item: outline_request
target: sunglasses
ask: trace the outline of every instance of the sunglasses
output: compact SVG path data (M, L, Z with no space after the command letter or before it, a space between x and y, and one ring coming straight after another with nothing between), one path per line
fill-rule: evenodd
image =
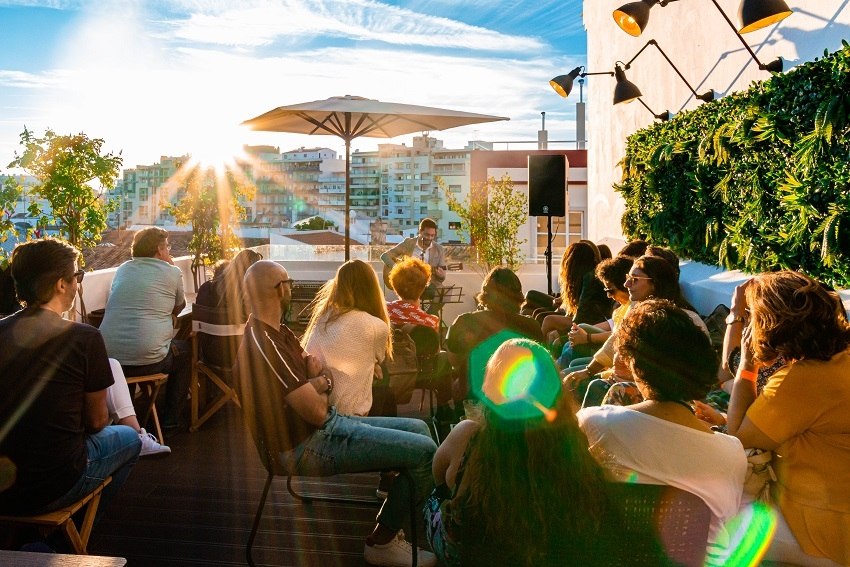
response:
M626 277L626 282L629 283L633 283L637 280L651 280L654 278L643 276L636 276L631 274L627 274Z
M274 287L278 287L283 285L285 284L289 284L291 290L293 286L294 287L295 280L291 279L285 279L287 280L282 280L275 285Z
M73 275L73 276L77 281L77 283L82 283L85 273L83 270L77 270Z

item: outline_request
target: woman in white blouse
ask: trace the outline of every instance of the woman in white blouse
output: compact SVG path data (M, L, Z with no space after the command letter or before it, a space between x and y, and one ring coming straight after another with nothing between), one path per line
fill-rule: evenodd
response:
M709 425L695 416L690 401L703 398L716 380L718 363L709 339L684 311L669 300L646 300L632 306L615 335L618 355L629 368L645 401L629 406L604 406L585 408L578 412L579 425L586 432L591 452L615 480L674 486L699 496L711 509L712 519L709 535L709 563L722 563L723 549L729 545L725 524L738 512L747 465L743 445L734 437L712 431Z
M372 383L377 367L392 350L390 327L385 300L375 272L368 264L360 260L352 260L342 264L334 277L321 288L314 301L312 315L302 340L305 350L319 359L324 366L332 370L334 378L334 384L329 401L341 414L364 416L368 414L372 404Z

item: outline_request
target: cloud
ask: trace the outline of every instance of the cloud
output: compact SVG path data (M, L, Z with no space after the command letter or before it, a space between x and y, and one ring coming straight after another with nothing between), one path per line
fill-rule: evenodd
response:
M0 69L0 86L11 88L37 89L55 86L61 82L61 77L54 73L43 73L35 74L21 71L5 70Z
M236 8L219 9L218 2L209 11L192 13L188 18L166 22L175 37L186 41L233 46L257 47L294 39L308 40L320 35L360 41L375 41L397 45L411 45L444 48L458 48L487 51L530 51L542 49L543 45L538 39L503 33L443 17L429 15L371 0L284 0L277 2L257 2Z

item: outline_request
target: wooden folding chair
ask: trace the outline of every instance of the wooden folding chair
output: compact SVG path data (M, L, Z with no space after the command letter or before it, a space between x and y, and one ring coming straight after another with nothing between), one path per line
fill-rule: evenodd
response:
M61 528L66 538L70 543L75 554L82 555L87 555L87 546L94 522L103 489L113 480L110 476L105 479L92 491L73 504L60 509L41 514L26 516L0 516L0 524L10 525L14 527L29 526L38 526L46 535L57 528ZM73 520L73 515L84 506L87 506L79 531Z
M192 311L192 347L191 418L190 431L195 432L214 414L229 401L233 401L236 405L241 407L236 390L232 384L230 363L234 360L239 341L244 332L244 323L232 323L232 316L227 309L206 307L195 304ZM221 356L217 364L205 359L199 341L202 335L223 339L215 343ZM202 398L206 398L206 387L211 385L219 389L216 398L207 404L202 404Z
M147 404L144 411L141 413L142 419L138 421L142 424L146 424L149 418L153 418L159 442L165 445L165 441L156 406L156 399L161 388L167 381L169 375L162 373L157 373L148 375L130 377L126 377L126 381L128 385L135 384L139 384L147 398Z

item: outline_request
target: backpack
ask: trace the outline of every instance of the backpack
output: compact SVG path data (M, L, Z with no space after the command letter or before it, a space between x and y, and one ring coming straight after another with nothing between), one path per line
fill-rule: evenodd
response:
M400 328L392 328L392 334L393 354L392 359L387 358L384 362L384 374L394 395L396 403L404 404L409 402L416 384L416 380L419 373L419 366L416 345L412 337Z

